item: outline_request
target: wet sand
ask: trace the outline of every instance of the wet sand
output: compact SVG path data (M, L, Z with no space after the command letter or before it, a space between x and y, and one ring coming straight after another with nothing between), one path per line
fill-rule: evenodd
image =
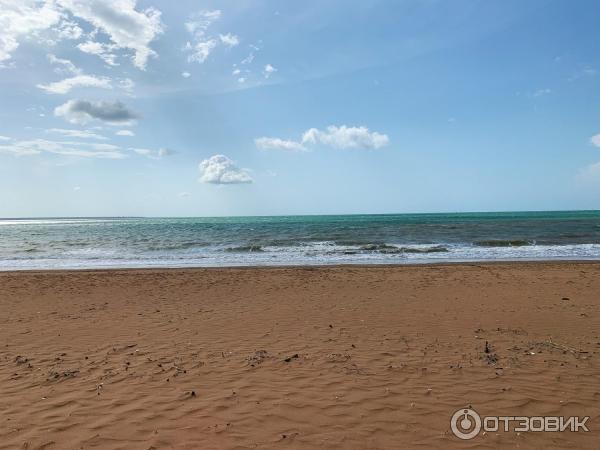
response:
M597 448L600 438L600 263L510 263L380 267L269 268L8 272L0 274L0 449L301 448ZM450 418L457 409L470 405L482 415L589 416L589 432L536 433L490 432L462 442L450 431Z

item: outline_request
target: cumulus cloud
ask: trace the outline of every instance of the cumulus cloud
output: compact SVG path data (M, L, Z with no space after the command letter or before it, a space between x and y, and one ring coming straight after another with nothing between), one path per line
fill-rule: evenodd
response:
M135 136L135 133L133 131L129 130L118 130L115 134L115 135L122 136L126 136L131 137Z
M340 126L329 126L325 131L314 128L309 129L303 134L302 139L303 143L317 144L318 143L335 148L344 149L354 148L377 149L385 146L389 144L389 139L387 135L376 132L370 132L368 128L363 126L357 127L348 127L344 125Z
M600 147L600 134L596 134L590 138L590 142L595 146Z
M25 37L34 36L40 32L58 24L61 20L63 16L53 2L42 2L31 0L3 0L0 4L0 65L12 58L12 53L18 48L20 38Z
M74 138L91 139L106 140L107 138L103 136L88 130L67 129L57 128L52 128L45 131L48 133L55 133Z
M76 17L88 22L108 36L116 49L125 49L133 51L133 64L140 69L145 70L148 58L156 56L156 52L150 48L150 43L158 37L163 31L161 20L161 12L155 8L150 7L140 11L136 10L136 0L56 0L59 5L68 10Z
M264 77L268 79L271 75L277 71L277 69L273 66L270 64L266 64L263 70Z
M65 94L69 92L74 88L79 87L92 87L106 89L112 89L112 87L110 79L106 77L98 77L90 75L76 75L76 76L68 78L55 82L47 84L38 84L37 87L51 94Z
M126 158L126 155L120 151L119 147L109 144L90 143L88 142L53 141L42 139L33 139L35 140L16 141L6 144L0 145L0 153L7 153L16 156L25 156L38 155L42 153L48 153L66 156L72 156L90 158L113 159L121 159Z
M182 77L187 78L191 77L191 73L186 71L185 71L181 73Z
M219 36L221 43L222 43L228 47L234 47L238 45L240 41L238 36L230 33L224 34L226 35L220 34Z
M253 181L249 174L247 169L238 168L233 161L224 155L215 155L203 161L199 164L199 169L201 174L199 181L212 184L243 184L252 183Z
M312 128L304 132L300 141L288 140L270 137L263 137L255 139L255 144L259 149L268 150L305 151L309 145L323 145L339 149L378 149L389 144L389 139L387 135L376 132L372 132L365 126L355 127L343 126L330 126L325 130L320 130L316 128Z
M279 150L295 152L307 150L302 143L291 140L285 140L278 138L263 137L255 139L255 143L256 147L262 150Z
M55 116L64 118L71 123L81 124L85 124L93 120L99 120L112 125L132 125L139 116L119 101L97 101L97 102L85 100L70 100L54 109Z

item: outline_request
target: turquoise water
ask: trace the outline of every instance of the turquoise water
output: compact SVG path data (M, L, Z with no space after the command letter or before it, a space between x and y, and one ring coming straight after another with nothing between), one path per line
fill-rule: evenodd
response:
M446 261L584 259L600 259L600 211L579 211L575 212L542 212L305 216L198 218L105 218L83 219L0 219L0 270L119 267L166 267L313 264L367 264L374 263L395 264Z

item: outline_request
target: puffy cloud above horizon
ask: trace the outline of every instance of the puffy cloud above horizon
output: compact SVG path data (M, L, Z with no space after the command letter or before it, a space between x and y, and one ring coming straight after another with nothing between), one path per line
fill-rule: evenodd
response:
M340 149L358 148L369 149L378 149L389 144L389 139L387 135L376 132L370 132L368 128L363 126L357 127L348 127L344 125L340 126L330 126L324 131L314 128L307 130L302 137L302 142L314 144L318 143Z
M353 127L349 127L345 125L339 126L330 126L324 131L316 128L312 128L304 132L300 141L286 140L278 138L267 137L263 137L255 139L255 144L259 149L266 150L305 151L307 150L306 146L319 144L338 149L377 149L389 145L389 138L386 134L382 134L377 132L371 132L366 126Z
M199 165L199 169L201 173L199 180L204 183L215 184L245 184L252 183L253 181L249 174L247 169L238 168L233 161L224 155L218 154L202 161Z
M596 134L590 138L590 141L594 146L599 147L600 147L600 134Z
M95 102L86 100L70 100L54 109L55 116L64 118L71 123L80 124L85 124L93 120L99 120L112 125L132 125L139 116L119 101L99 101Z

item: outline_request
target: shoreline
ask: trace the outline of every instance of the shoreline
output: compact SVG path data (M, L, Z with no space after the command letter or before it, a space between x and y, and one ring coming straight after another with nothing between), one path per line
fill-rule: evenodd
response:
M208 270L238 270L299 269L367 268L440 267L491 265L550 265L573 264L600 264L600 259L528 259L520 260L514 259L496 260L470 260L418 262L400 263L393 264L389 263L347 263L316 264L240 265L206 266L151 266L129 267L97 267L73 268L17 269L13 268L5 269L0 268L0 274L25 273L41 273L98 272L165 271L185 271Z

